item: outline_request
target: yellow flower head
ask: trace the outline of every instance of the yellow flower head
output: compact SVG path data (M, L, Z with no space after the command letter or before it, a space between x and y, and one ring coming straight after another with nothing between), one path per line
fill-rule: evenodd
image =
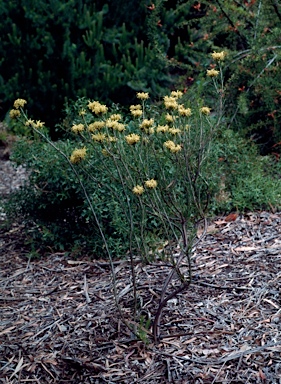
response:
M178 111L181 116L183 116L190 117L192 113L190 108L185 108L184 105L179 105L178 107Z
M133 189L134 190L132 190L134 194L138 195L142 195L144 192L144 187L140 185L136 185Z
M26 100L22 99L18 99L16 100L15 100L14 104L14 108L19 109L21 107L22 109L27 102Z
M207 70L207 76L210 77L217 77L219 75L219 71L214 69L209 69L211 70Z
M201 113L205 115L209 115L211 113L211 109L208 107L204 107L206 106L203 107L200 109Z
M181 150L181 146L180 145L176 145L173 141L170 140L165 142L164 143L163 145L169 150L171 151L169 152L175 153L179 152Z
M118 123L117 127L116 125L116 129L118 132L122 132L126 130L125 125L121 123Z
M226 56L226 52L224 51L220 51L222 52L214 52L211 54L212 58L216 61L222 61L224 60Z
M116 129L116 128L118 124L119 123L115 120L108 119L107 121L106 119L106 126L107 128Z
M166 96L164 98L164 104L166 109L169 109L174 110L178 108L178 105L176 99L177 98Z
M72 153L70 159L71 163L75 164L79 162L85 158L86 154L86 148L84 147L80 149L75 149Z
M130 110L131 112L135 110L142 110L142 106L139 104L137 105L132 105L130 106Z
M25 126L34 126L35 124L34 120L30 119L29 119L25 122Z
M85 109L81 109L79 112L79 116L84 116L86 114L86 110Z
M166 114L165 118L167 122L173 122L174 120L173 116L169 114Z
M121 114L112 114L110 117L110 119L114 121L118 121L121 120L122 117Z
M152 127L152 126L154 123L154 119L144 119L140 125L140 129L146 129Z
M152 179L145 181L145 186L148 188L153 189L157 187L157 181L155 179Z
M40 121L41 120L37 120L35 124L34 125L35 128L42 128L43 127L45 123Z
M133 116L134 117L138 117L142 116L142 109L141 105L137 104L139 105L131 105L130 108L131 113Z
M94 131L99 130L101 129L105 126L105 122L103 121L97 121L95 122L94 122L90 124L89 123L88 130L91 132L96 132Z
M182 97L183 96L183 92L182 92L178 90L176 91L172 91L171 93L171 97L175 98L177 99Z
M137 93L137 98L141 100L147 100L149 97L149 93L142 92L138 92L140 93Z
M173 134L171 135L176 135L182 132L181 131L179 128L171 127L173 128L169 128L169 133Z
M17 109L12 109L11 111L10 109L9 115L11 119L13 119L20 116L21 114L19 110Z
M108 110L108 108L104 105L103 105L97 101L90 102L89 100L88 107L93 113L97 114L97 115L106 113Z
M105 141L106 137L105 134L99 133L95 134L92 135L92 140L97 142L101 142Z
M125 125L115 120L108 119L106 122L106 125L107 127L117 131L121 132L125 130Z
M156 132L159 133L164 133L168 131L169 130L169 126L167 125L158 125L156 129Z
M73 132L77 134L78 133L83 131L84 129L84 125L82 124L76 124L78 125L73 125L71 129L72 131Z
M133 117L141 117L142 115L142 111L140 110L132 110L131 113Z
M140 136L136 134L132 133L133 134L130 134L126 136L125 137L126 142L130 145L133 145L140 141Z

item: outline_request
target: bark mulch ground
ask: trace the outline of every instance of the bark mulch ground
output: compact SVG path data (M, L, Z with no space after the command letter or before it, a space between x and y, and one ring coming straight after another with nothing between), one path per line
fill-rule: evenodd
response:
M23 231L19 225L0 233L0 382L5 383L175 383L281 383L281 213L260 212L232 218L218 218L210 223L206 237L194 250L192 258L193 281L188 289L169 301L163 312L161 323L161 340L156 344L150 336L142 341L134 339L121 320L113 299L111 274L108 262L103 260L75 259L62 253L51 254L40 259L29 260L19 242ZM164 280L170 270L169 264L159 257L147 266L136 260L136 273L139 300L143 316L143 327L149 318L154 316ZM124 260L115 264L119 297L124 317L130 319L132 296L132 284L128 262ZM177 281L173 280L170 284L176 286Z

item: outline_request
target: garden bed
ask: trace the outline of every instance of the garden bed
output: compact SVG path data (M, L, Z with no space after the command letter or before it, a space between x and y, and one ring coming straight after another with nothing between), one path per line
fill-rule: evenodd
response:
M110 267L107 261L85 258L75 259L63 253L51 253L39 259L30 260L24 246L23 231L19 225L0 232L0 260L1 268L0 291L1 318L0 323L0 377L3 383L138 383L281 383L281 369L281 213L260 212L237 217L218 218L209 224L207 235L194 251L192 258L193 281L189 289L170 301L164 309L161 324L161 340L156 344L150 335L144 341L136 340L123 324L114 302ZM168 265L159 259L149 265L144 265L136 260L138 291L144 317L153 319L164 280L170 269ZM131 311L132 289L128 261L116 262L117 285L124 316L129 321Z

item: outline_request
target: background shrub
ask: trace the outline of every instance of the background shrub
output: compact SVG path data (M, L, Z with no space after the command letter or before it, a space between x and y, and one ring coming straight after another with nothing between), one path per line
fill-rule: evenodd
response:
M2 102L2 116L6 113L15 98L22 97L29 100L31 113L37 118L45 113L47 125L56 122L66 100L75 100L79 97L97 98L106 102L112 101L127 104L134 98L136 90L148 91L155 96L159 96L171 85L172 79L168 71L168 65L162 50L159 55L148 40L147 16L154 15L150 22L153 27L152 36L161 28L155 19L164 2L158 0L157 11L150 11L147 1L131 2L109 0L105 5L103 1L76 0L63 1L59 0L37 1L22 0L18 3L12 2L0 2L0 14L2 22L0 27L1 43L0 47L2 59L0 63L0 95ZM171 8L170 13L175 13Z

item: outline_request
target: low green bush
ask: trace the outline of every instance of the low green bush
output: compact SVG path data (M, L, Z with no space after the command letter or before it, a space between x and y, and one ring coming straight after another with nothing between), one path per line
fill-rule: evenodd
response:
M215 144L218 160L221 164L221 169L220 192L215 198L212 203L212 208L214 213L218 213L234 211L243 212L249 210L260 210L265 209L269 210L280 207L281 201L281 176L279 163L273 157L260 155L257 146L250 141L245 139L241 134L230 129L226 129L221 131L220 135Z

